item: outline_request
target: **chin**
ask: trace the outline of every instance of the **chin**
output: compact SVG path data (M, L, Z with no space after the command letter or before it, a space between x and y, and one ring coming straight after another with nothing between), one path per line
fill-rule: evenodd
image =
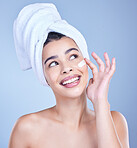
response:
M75 92L75 95L74 93L72 94L68 94L68 93L64 95L64 97L73 98L71 99L76 98L81 98L79 97L83 96L84 92Z

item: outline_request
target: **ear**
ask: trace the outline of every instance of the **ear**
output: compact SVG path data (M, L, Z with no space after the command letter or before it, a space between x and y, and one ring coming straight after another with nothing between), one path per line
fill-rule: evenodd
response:
M48 85L50 86L46 78L46 75L45 78L45 79ZM45 75L45 71L44 70L44 75Z
M48 84L50 86L47 80L46 78L47 85Z

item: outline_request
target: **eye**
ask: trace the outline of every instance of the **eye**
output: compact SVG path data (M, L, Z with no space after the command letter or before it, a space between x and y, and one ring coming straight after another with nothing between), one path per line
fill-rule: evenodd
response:
M74 54L70 56L71 61L72 60L78 57L78 55Z
M49 66L50 67L54 67L52 66L58 65L58 62L54 61L50 63Z

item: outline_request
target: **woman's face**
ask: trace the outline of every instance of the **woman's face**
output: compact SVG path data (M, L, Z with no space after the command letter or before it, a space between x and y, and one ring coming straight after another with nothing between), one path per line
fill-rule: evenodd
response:
M59 40L54 41L50 42L43 48L42 59L43 69L45 77L45 78L52 89L55 95L58 95L68 97L77 97L81 95L85 89L88 81L88 69L87 65L85 65L82 67L78 67L79 62L80 62L84 59L80 50L76 44L73 40L67 37L64 37Z

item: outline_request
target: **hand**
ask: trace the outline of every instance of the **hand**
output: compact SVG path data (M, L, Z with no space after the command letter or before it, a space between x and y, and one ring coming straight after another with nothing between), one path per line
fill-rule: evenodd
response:
M96 61L99 66L99 72L96 66L89 60L85 58L84 58L87 64L90 68L92 70L93 78L90 79L89 82L88 86L86 90L87 96L91 101L93 104L93 106L96 106L96 104L101 103L108 103L107 96L108 98L108 92L110 80L112 77L115 71L116 64L115 63L115 58L112 58L112 64L111 64L107 53L105 51L104 56L104 57L106 65L106 68L105 65L103 62L95 52L92 52L92 56Z

